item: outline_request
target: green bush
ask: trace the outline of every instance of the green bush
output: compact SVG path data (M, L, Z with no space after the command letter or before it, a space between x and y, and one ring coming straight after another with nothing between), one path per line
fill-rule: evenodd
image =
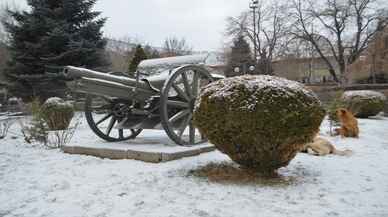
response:
M299 83L276 77L263 75L259 76L243 76L224 79L210 84L202 90L200 97L197 101L194 113L194 123L205 136L222 152L226 154L235 162L245 167L264 173L270 173L279 168L287 165L303 147L307 143L313 139L319 130L320 125L325 115L325 111L316 95Z
M356 117L361 118L367 118L371 116L375 116L384 110L384 106L386 98L383 94L375 91L347 91L343 94L342 99L343 103L347 109L351 111Z
M73 105L59 98L53 97L55 98L49 98L42 106L42 117L47 124L48 128L53 131L60 130L66 130L68 127L74 115L74 109Z

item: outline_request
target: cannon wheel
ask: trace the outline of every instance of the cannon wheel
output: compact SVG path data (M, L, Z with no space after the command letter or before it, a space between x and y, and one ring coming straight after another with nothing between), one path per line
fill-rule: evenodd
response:
M190 146L206 142L208 140L202 136L193 124L193 113L196 99L199 93L200 87L214 81L208 71L202 67L192 65L188 65L175 69L166 81L162 89L160 110L161 122L163 127L170 139L172 139L176 144L184 146ZM188 138L184 133L188 128Z
M85 114L87 122L90 127L95 134L101 138L109 142L115 142L124 141L128 140L133 139L141 133L142 129L114 129L114 126L125 117L125 108L128 108L128 104L126 102L122 102L115 100L109 99L102 97L92 95L88 95L85 102Z

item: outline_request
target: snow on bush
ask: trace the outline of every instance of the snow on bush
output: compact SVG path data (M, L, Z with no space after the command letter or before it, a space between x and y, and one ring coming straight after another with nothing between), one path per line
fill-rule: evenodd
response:
M57 97L53 97L46 100L46 101L42 106L42 112L43 118L47 124L50 130L66 130L68 127L74 115L74 108L72 104L63 100L63 99Z
M303 147L305 143L309 142L314 138L325 115L324 110L321 103L313 92L307 89L300 83L272 76L260 75L262 76L245 76L229 78L212 83L205 87L196 103L194 114L194 123L205 136L222 152L228 155L232 160L245 167L264 173L270 173L279 168L287 165Z
M342 99L346 108L350 110L356 117L361 118L367 118L371 116L374 116L378 114L383 111L386 98L384 94L374 91L370 91L364 90L362 91L347 91L343 94Z

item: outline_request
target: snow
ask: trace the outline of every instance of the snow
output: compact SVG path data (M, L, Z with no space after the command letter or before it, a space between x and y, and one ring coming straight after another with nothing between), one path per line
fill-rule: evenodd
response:
M252 93L245 101L240 104L244 104L243 109L254 110L257 104L262 99L258 99L254 93L254 92L259 91L270 92L272 96L274 94L273 90L276 90L276 93L284 96L285 97L292 97L298 93L302 93L318 100L315 101L319 101L317 97L314 92L310 91L302 84L298 82L289 80L284 78L266 75L261 75L255 76L249 75L241 76L223 79L216 82L214 82L203 88L201 92L201 96L209 96L209 99L216 99L222 101L229 98L228 102L233 102L233 96L236 92L236 88L238 88L242 85L248 92ZM196 109L200 107L201 100L196 100Z
M224 79L217 82L222 84L218 85L209 84L210 88L206 88L203 94L205 94L209 92L213 93L215 91L212 89L217 89L218 96L217 94L212 97L218 97L223 98L228 96L234 93L234 90L236 86L232 84L243 84L245 88L246 88L252 92L257 90L266 89L269 91L272 89L279 89L288 94L293 94L290 90L297 92L298 91L302 92L308 95L316 97L312 91L308 91L301 83L274 76L265 75L253 76L249 75L247 76L242 76ZM222 89L219 89L221 85Z
M145 70L148 68L156 68L166 66L175 66L175 67L188 64L195 64L204 63L209 55L210 54L199 54L197 55L190 55L173 57L161 58L151 59L147 60L143 60L139 65L139 69L143 69Z
M363 90L359 91L346 91L343 96L344 99L351 99L355 97L360 97L368 99L373 99L375 98L384 101L386 100L386 96L383 94L379 92L366 90Z
M69 102L67 102L62 99L58 97L51 97L46 100L44 104L49 107L54 106L59 106L70 107L68 106L72 107L72 104Z
M360 139L333 137L328 136L329 123L325 121L321 128L321 135L335 144L338 149L351 149L354 153L350 158L332 155L323 157L299 154L288 167L279 170L284 184L230 184L212 183L203 178L188 176L190 170L212 163L230 162L229 158L218 151L198 156L160 164L145 163L132 160L111 160L92 157L65 154L58 150L48 150L41 147L24 144L22 137L10 138L18 133L17 124L12 128L9 136L4 140L0 140L0 217L41 217L45 216L66 217L142 216L149 217L182 217L201 217L258 216L275 217L279 216L318 217L322 216L371 217L388 216L388 132L388 118L379 117L374 119L360 119ZM83 123L72 142L81 144L88 142L102 143ZM162 137L164 132L148 131L144 135L140 134L140 140L146 137Z
M198 54L181 56L161 58L152 59L144 60L139 64L138 69L142 74L152 75L159 74L165 71L169 71L178 67L185 65L192 65L190 64L196 65L215 66L220 64L216 54L212 53L205 53L201 54Z

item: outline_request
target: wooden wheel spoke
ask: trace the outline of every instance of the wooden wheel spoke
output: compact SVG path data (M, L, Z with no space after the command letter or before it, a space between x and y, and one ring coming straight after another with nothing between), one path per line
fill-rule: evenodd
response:
M108 127L106 131L106 135L108 135L109 136L111 132L116 121L116 118L114 117L112 117L109 123Z
M101 119L97 122L96 121L96 126L100 125L101 123L105 121L110 117L112 116L111 112L110 114L108 114Z
M123 139L124 137L124 133L123 129L120 129L118 130L119 134L119 139Z
M169 105L172 107L179 108L189 108L189 104L186 102L172 100L168 100L167 103Z
M199 79L200 79L199 75L200 77L199 73L194 71L194 73L192 85L192 94L193 98L196 98L198 94L199 84Z
M186 74L184 71L181 75L182 77L182 81L184 85L186 93L188 94L188 97L192 98L190 85Z
M192 118L192 114L190 113L182 123L178 130L178 136L181 137L182 137L183 134L188 125L189 125Z
M172 86L176 92L177 92L179 96L187 101L191 100L190 99L188 95L179 87L175 84L172 84Z
M186 116L190 113L190 110L186 109L187 110L183 110L179 112L169 119L170 122L173 123L181 119Z

